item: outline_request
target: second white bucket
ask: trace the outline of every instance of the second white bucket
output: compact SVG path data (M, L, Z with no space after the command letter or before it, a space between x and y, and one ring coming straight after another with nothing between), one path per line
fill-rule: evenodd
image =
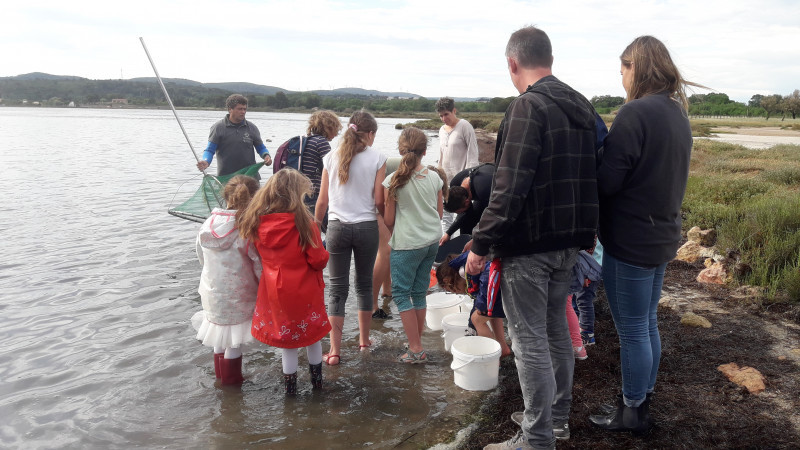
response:
M471 330L468 325L469 317L469 312L460 312L458 313L449 314L442 319L442 325L444 344L445 350L449 352L452 344L455 340L461 337L467 336L471 334Z
M492 389L498 385L499 365L501 350L500 344L496 340L480 336L467 336L456 339L453 343L450 350L453 355L453 361L450 368L454 371L454 381L456 385L466 390L475 391L484 391Z
M434 330L442 330L442 320L446 315L459 312L459 306L463 300L460 295L438 292L428 295L426 298L427 309L426 314L426 324L429 329Z

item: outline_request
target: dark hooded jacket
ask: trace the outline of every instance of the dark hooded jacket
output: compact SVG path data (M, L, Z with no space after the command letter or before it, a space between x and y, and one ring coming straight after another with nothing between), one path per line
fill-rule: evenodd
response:
M472 251L482 256L492 252L494 257L526 255L575 247L588 248L593 246L598 220L598 198L595 165L595 148L597 136L595 111L585 97L551 75L539 80L511 103L507 110L498 135L498 143L495 161L497 166L489 203L473 233Z

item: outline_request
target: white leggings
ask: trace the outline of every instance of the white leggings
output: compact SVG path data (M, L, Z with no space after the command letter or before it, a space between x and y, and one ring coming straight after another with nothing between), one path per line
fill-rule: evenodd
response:
M237 347L231 347L227 348L221 347L214 347L213 350L214 354L224 353L224 359L236 359L242 356L241 348Z
M298 348L292 349L282 349L282 359L283 373L289 375L297 372L298 362ZM307 355L309 364L312 365L320 364L322 361L322 350L321 341L317 341L317 342L306 347Z

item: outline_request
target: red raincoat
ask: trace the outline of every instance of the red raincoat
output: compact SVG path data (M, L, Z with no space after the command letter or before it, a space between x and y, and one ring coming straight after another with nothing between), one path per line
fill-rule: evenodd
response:
M253 337L266 344L280 348L299 348L313 344L329 333L331 327L325 309L322 269L326 266L329 255L322 245L318 230L314 235L315 248L310 245L303 251L299 243L299 233L295 225L295 216L291 213L274 213L262 216L255 244L262 261L262 273L259 283L257 299L251 330Z

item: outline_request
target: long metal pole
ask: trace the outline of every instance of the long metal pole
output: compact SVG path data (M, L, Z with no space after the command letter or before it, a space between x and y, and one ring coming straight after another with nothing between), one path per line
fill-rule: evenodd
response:
M165 96L187 142L198 163L200 160L179 117L163 82L154 63L145 43L142 37L139 37L141 43L155 74L162 91ZM218 204L220 207L224 207L225 204L222 198L218 195L217 189L211 187L209 188ZM222 185L217 178L208 174L203 169L203 183L209 182L209 178L218 185ZM210 204L208 209L211 209Z
M160 76L146 45L142 37L139 37L141 43L155 74L161 88L183 133L188 144L198 163L200 159L192 144L186 131L179 117L171 99ZM205 171L203 171L204 175Z

